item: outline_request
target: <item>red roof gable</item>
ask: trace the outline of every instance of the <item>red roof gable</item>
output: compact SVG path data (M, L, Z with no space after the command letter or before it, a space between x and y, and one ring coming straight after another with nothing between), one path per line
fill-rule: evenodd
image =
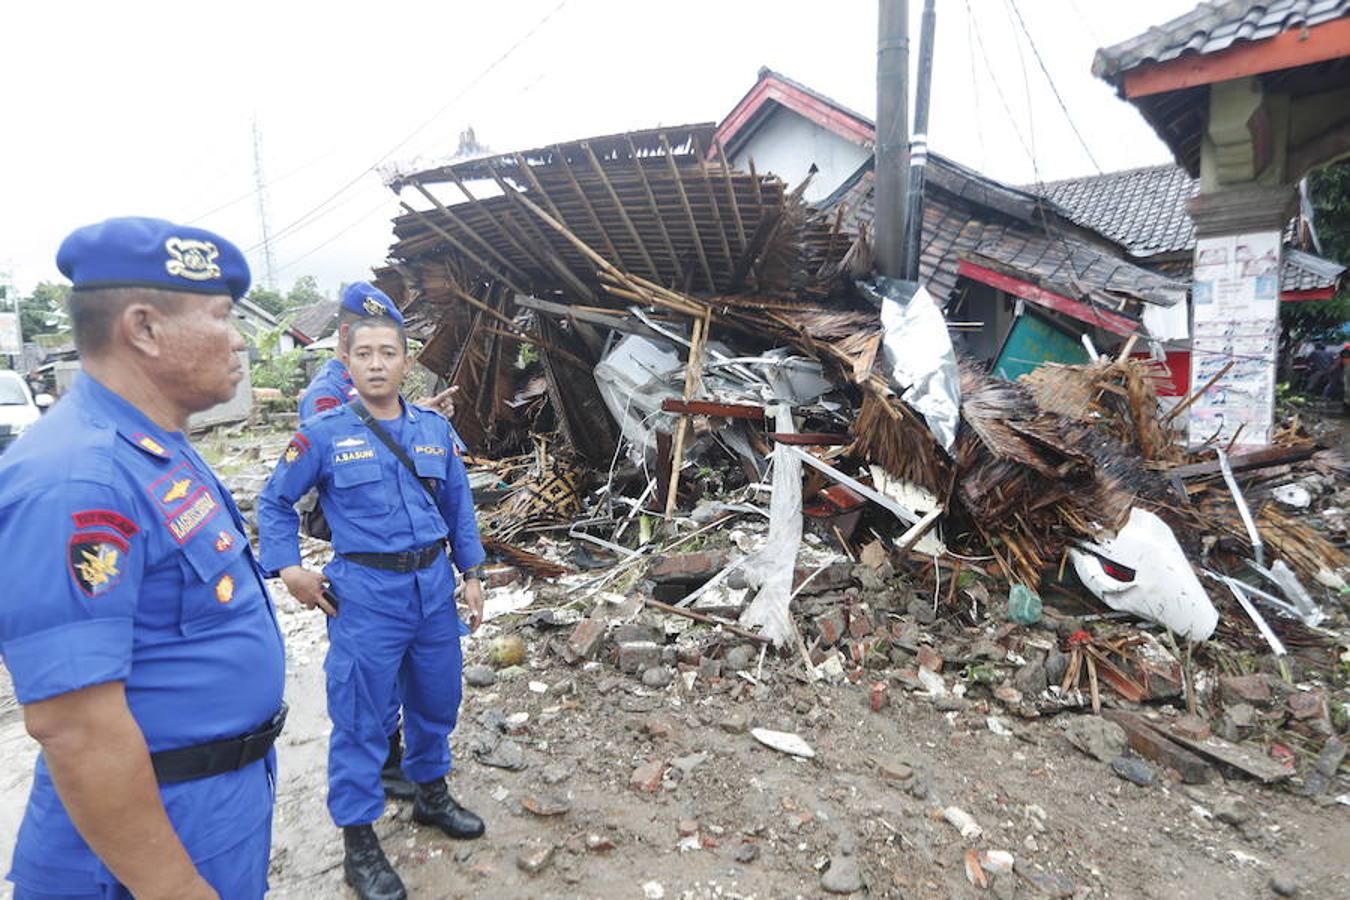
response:
M737 143L748 138L756 122L761 121L777 104L792 111L854 143L871 149L875 139L875 126L872 120L805 86L767 68L761 68L757 82L720 123L715 134L714 145L723 147L729 155L735 152Z

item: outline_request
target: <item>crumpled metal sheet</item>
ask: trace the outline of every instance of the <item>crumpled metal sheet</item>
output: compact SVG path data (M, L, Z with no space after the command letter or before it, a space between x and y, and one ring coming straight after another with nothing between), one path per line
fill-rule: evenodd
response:
M938 442L950 453L954 445L960 418L960 377L955 354L941 310L923 286L912 282L878 276L855 284L865 297L880 307L884 332L882 345L888 381L900 394L902 400L922 415Z

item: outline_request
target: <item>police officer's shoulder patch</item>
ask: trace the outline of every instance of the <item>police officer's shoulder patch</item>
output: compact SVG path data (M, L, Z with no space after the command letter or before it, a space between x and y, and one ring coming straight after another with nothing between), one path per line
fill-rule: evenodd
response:
M69 539L67 557L70 574L75 584L86 597L94 598L113 588L119 581L130 549L129 544L120 536L110 531L77 532Z
M285 463L290 464L294 462L309 449L310 443L303 433L297 431L284 451L282 458Z
M158 441L148 435L141 432L137 432L128 436L130 441L136 446L152 455L163 459L171 456L171 452L167 449Z
M314 402L316 414L328 411L341 405L342 401L338 398L330 395L324 395L316 398Z

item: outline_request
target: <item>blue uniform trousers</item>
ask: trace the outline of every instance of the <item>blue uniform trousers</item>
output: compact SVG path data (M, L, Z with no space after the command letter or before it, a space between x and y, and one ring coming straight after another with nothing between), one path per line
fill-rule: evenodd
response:
M413 782L427 782L445 776L451 765L448 737L456 724L461 695L461 628L453 601L454 577L445 558L418 573L394 573L352 564L339 557L325 569L339 602L339 615L328 620L330 647L325 663L329 717L332 723L328 769L330 814L338 827L372 823L383 813L385 800L379 773L388 753L388 712L400 692L404 711L404 751L402 771Z

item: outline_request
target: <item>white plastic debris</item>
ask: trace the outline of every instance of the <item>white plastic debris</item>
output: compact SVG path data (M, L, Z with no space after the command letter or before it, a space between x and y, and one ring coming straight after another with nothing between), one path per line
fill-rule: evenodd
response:
M796 560L801 542L802 528L801 483L801 463L792 446L780 443L773 452L773 492L770 504L770 522L768 539L763 547L746 561L743 567L746 580L758 589L755 598L739 617L739 624L745 628L759 628L759 633L779 647L798 636L797 628L789 611ZM776 426L779 432L795 432L790 408L780 405L776 415Z
M943 818L960 832L963 838L975 838L982 835L983 831L971 815L958 807L950 806L943 810Z
M1013 737L1013 731L997 717L993 716L988 716L986 722L990 731L996 735L1002 737Z
M1218 614L1171 530L1163 521L1151 512L1136 507L1131 510L1128 520L1115 537L1068 551L1075 571L1086 587L1112 609L1129 612L1163 625L1190 641L1203 641L1211 636L1218 622Z
M926 692L934 697L941 696L947 693L947 688L945 682L940 675L928 669L920 667L917 673L918 679Z
M642 885L642 888L645 900L662 900L665 896L665 891L663 887L659 882L653 881L648 881Z
M799 736L793 733L783 732L760 728L753 728L750 733L755 739L774 750L798 757L810 759L815 757L815 751Z
M979 861L982 868L993 874L1007 874L1012 872L1015 861L1013 854L1004 850L986 850L980 852Z
M1272 490L1272 495L1279 503L1298 509L1305 509L1309 507L1312 500L1312 496L1309 490L1301 484L1292 483L1279 486Z

